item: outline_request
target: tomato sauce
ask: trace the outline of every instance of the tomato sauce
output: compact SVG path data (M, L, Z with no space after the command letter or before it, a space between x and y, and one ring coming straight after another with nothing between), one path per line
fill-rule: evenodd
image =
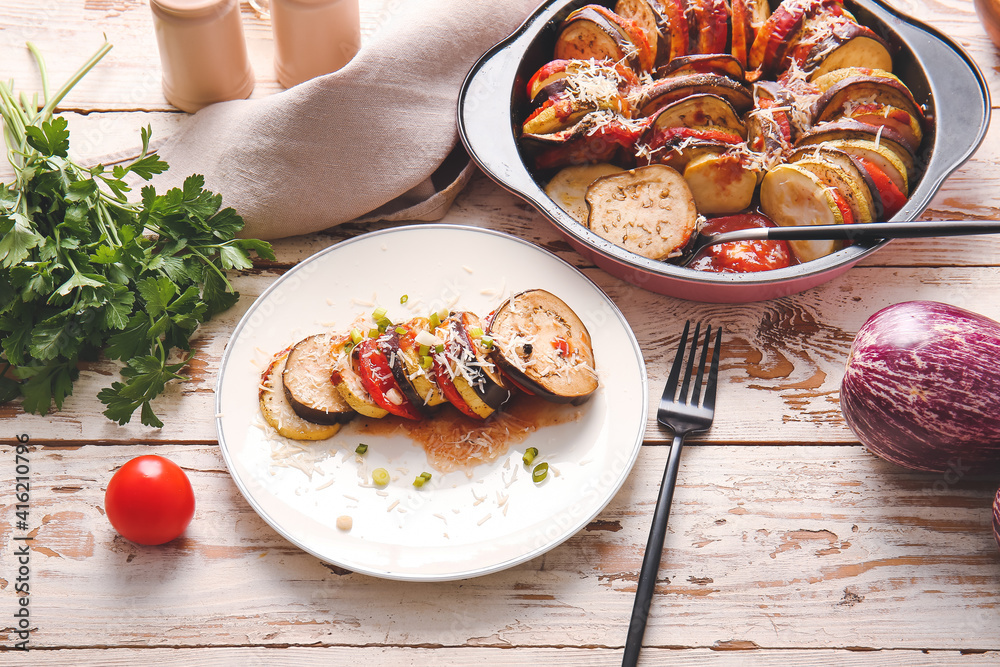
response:
M507 452L510 446L522 442L532 433L544 427L576 421L582 416L583 407L551 403L531 396L515 394L510 401L485 422L467 417L450 405L443 405L433 417L417 422L391 417L380 419L359 419L357 429L365 434L390 435L402 432L425 450L430 465L441 472L470 468L477 465L494 461Z

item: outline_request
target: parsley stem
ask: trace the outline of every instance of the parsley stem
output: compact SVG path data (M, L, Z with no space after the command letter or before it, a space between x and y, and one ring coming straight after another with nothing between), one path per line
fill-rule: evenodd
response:
M42 85L43 99L46 105L50 100L47 72L44 62L44 58L33 43L27 41L26 45L29 50L35 59L40 75Z
M83 77L111 50L112 45L106 41L99 50L67 81L63 85L46 103L39 113L39 116L44 120L49 118L58 104ZM40 62L39 66L41 69L44 65Z

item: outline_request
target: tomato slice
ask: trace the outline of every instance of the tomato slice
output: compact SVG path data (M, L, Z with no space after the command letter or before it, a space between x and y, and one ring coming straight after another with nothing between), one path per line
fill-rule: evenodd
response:
M847 201L839 192L836 188L831 188L829 191L833 197L834 201L842 216L845 224L853 224L855 220L853 213Z
M572 353L572 344L563 337L556 337L551 342L553 348L557 350L562 357L569 357Z
M871 177L882 200L884 211L884 217L888 219L895 215L906 204L906 197L884 171L871 160L858 157L859 161Z
M450 403L463 414L477 420L482 420L482 417L476 414L462 397L452 381L447 364L447 359L441 354L433 354L434 363L433 368L438 385L447 401Z
M394 377L388 360L379 348L375 339L367 338L356 345L354 351L358 361L358 374L364 387L379 406L391 414L413 420L422 420L422 414L405 396Z

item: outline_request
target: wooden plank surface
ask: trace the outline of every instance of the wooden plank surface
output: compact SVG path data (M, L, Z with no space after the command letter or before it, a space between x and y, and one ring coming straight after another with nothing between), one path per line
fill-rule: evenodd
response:
M897 241L826 285L776 301L739 305L701 304L650 294L607 275L579 256L532 208L479 175L460 197L444 222L499 229L531 240L583 270L618 304L635 332L648 364L650 396L658 395L684 319L709 319L726 327L718 415L713 429L686 448L641 665L1000 665L1000 554L990 532L990 505L1000 477L963 469L940 475L908 472L880 461L860 447L840 416L838 387L852 336L871 313L891 303L917 298L945 301L1000 319L1000 237ZM667 452L664 432L651 420L636 467L623 488L590 526L544 555L503 572L460 582L421 584L383 581L324 564L278 536L239 495L216 445L214 391L219 363L233 328L256 296L293 265L336 242L384 225L348 226L276 243L277 259L236 277L241 302L199 331L190 382L172 386L157 405L167 424L161 431L107 421L94 395L116 378L116 364L90 363L62 412L26 416L15 406L0 406L0 461L12 462L12 434L27 433L32 437L32 649L29 662L12 652L14 512L8 462L0 478L0 611L6 618L0 664L342 664L367 660L390 664L618 665L653 505ZM151 124L155 141L168 137L187 119L163 100L149 6L144 0L0 0L0 77L32 90L39 76L22 43L30 38L47 54L52 81L59 81L97 49L105 32L116 48L64 103L77 156L90 162L126 153L137 145L139 127ZM117 537L104 516L103 493L113 471L135 455L153 452L171 457L189 473L199 502L195 519L185 536L163 547L140 547ZM923 219L1000 219L1000 138L995 117L982 148L947 180ZM892 4L954 37L976 59L993 91L1000 90L1000 52L984 35L969 0L897 0ZM273 74L270 27L244 2L242 12L260 97L280 91ZM370 36L392 16L397 0L363 0L363 30Z
M39 648L111 646L338 646L621 647L666 448L645 447L625 486L602 513L580 533L544 555L503 572L458 582L416 583L382 581L326 565L285 541L260 519L238 493L215 446L38 446L32 453L32 646ZM907 472L878 460L858 447L754 447L710 445L685 449L646 644L663 648L710 649L995 650L994 631L1000 621L1000 559L990 529L990 503L1000 477L982 477L964 469L947 476ZM139 547L117 536L103 514L103 491L113 470L133 456L154 451L178 462L190 476L199 504L186 536L162 547ZM8 542L15 519L9 505L0 519L0 541ZM11 447L0 445L0 460L12 460Z

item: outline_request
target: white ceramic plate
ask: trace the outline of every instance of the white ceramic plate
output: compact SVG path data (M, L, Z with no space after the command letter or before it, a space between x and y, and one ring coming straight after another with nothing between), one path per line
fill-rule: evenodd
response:
M606 506L626 479L642 443L647 414L647 381L642 354L630 328L613 302L585 276L564 261L523 240L492 231L448 225L420 225L375 232L340 243L298 264L261 295L238 324L223 358L217 391L217 424L220 446L234 481L257 513L287 540L328 563L378 577L426 581L460 579L501 570L541 554L578 532ZM591 332L601 386L573 421L540 428L492 463L445 474L430 469L424 450L404 435L373 435L359 432L364 422L356 419L330 440L297 444L278 436L264 424L256 401L260 374L272 354L314 332L344 329L354 318L382 305L395 322L444 306L485 315L512 293L541 287L559 296L576 311ZM532 445L550 465L549 478L536 485L520 456ZM383 490L370 485L370 470L384 466L395 479ZM414 475L431 470L432 481L420 489L411 486ZM347 532L334 525L338 516L351 516L353 527ZM370 447L362 459L353 452L361 441Z

